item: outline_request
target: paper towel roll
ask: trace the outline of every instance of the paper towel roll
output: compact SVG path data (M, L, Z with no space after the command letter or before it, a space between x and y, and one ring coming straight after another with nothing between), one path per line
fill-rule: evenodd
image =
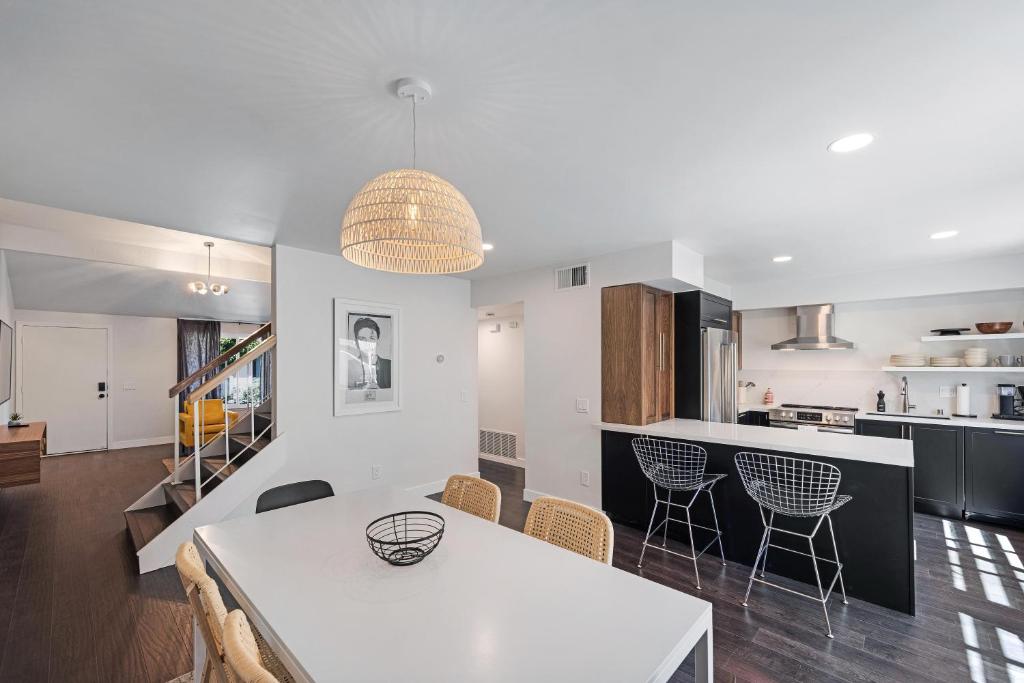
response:
M965 383L958 385L956 391L956 414L961 415L971 415L970 404L970 391L969 386Z

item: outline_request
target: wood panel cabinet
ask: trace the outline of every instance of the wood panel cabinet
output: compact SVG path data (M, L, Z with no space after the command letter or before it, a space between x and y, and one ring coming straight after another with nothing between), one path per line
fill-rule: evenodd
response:
M0 487L9 487L40 482L40 459L46 450L46 422L33 422L21 427L0 427Z
M671 294L639 283L602 288L602 420L606 422L635 425L643 425L671 418L674 412L673 331L673 298Z

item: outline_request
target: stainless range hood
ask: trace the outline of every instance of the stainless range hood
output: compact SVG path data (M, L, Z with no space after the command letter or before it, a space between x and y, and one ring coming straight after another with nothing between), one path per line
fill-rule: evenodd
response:
M797 336L772 345L771 350L846 350L854 348L854 343L834 336L834 304L796 306Z

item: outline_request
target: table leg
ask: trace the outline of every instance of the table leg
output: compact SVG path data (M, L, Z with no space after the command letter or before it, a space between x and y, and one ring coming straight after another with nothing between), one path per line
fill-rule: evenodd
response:
M695 681L698 683L712 683L714 677L713 656L713 632L710 622L707 630L701 637L695 646L694 650L695 656Z
M205 675L207 662L205 641L199 628L193 617L193 650L194 654L193 665L193 681L196 683L205 682L207 679Z

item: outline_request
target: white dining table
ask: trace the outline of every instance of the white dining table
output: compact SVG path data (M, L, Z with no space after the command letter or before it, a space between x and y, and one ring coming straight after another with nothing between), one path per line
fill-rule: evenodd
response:
M712 606L708 602L402 490L378 488L333 497L197 528L193 538L202 555L297 680L326 682L413 681L605 681L619 683L668 680L692 650L696 653L696 681L712 681ZM392 566L374 555L365 541L366 524L386 514L410 510L437 512L446 520L444 535L436 550L417 565Z

